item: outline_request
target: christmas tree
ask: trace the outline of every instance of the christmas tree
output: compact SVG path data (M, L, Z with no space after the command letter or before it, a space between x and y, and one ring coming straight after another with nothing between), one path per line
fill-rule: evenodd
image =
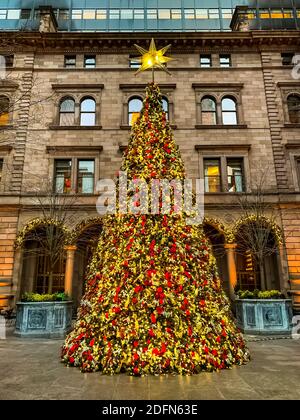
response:
M122 214L118 210L115 215L105 216L97 250L90 265L85 293L78 312L78 319L73 331L67 336L62 351L62 359L66 364L77 366L83 371L100 371L107 374L125 372L134 375L172 373L189 374L222 369L245 363L249 357L247 349L231 315L229 301L222 289L210 247L201 226L187 225L185 213L155 214L145 214L141 211ZM137 122L133 125L129 144L123 160L122 171L127 173L128 180L143 179L149 183L152 179L185 180L184 165L162 106L162 98L158 86L152 82L147 88L143 108ZM140 203L137 199L133 204L139 209ZM133 193L130 200L135 200Z

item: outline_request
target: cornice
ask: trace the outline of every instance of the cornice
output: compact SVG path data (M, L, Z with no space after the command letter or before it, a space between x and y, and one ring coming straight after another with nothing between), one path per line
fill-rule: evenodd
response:
M122 90L144 90L147 86L147 84L146 83L142 84L135 84L131 83L133 84L120 84L119 87ZM159 82L159 87L163 90L175 90L176 88L176 84L160 83Z
M103 150L103 146L47 146L46 149L47 153L67 152L102 152Z
M195 145L195 149L196 151L209 150L209 151L217 149L220 150L229 150L227 149L234 150L248 150L248 152L251 148L251 144L215 144L213 145Z

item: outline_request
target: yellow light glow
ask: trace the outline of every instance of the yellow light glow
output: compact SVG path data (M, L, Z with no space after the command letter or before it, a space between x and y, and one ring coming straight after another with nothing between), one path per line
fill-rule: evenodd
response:
M173 59L164 55L170 47L172 45L169 45L157 51L154 39L152 39L148 51L141 47L135 44L135 46L142 56L132 59L134 62L141 63L141 65L136 74L145 70L157 68L169 73L166 68L165 64Z

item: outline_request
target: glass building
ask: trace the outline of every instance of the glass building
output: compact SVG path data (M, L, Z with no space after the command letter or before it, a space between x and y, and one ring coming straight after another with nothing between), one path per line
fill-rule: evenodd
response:
M51 0L0 0L0 30L37 29L38 21L39 6L47 6L51 5L57 18L59 31L86 31L109 32L171 32L230 31L230 23L236 6L248 6L256 23L256 29L264 29L263 21L272 20L276 23L271 29L300 29L300 0L258 0L254 1L248 0Z

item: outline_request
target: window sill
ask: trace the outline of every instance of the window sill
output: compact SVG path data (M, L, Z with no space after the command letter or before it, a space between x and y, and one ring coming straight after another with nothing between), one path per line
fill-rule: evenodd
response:
M49 129L54 130L101 130L102 128L102 126L101 125L89 126L63 126L55 125L51 125L50 124Z
M197 129L247 129L248 127L246 124L230 125L216 124L218 125L204 125L198 124L194 126Z
M0 125L0 131L5 130L13 130L14 128L14 126L10 124L8 125Z
M131 130L132 126L126 125L120 125L120 129L123 130ZM171 129L175 130L177 129L177 125L175 124L170 124Z
M285 123L284 126L286 128L300 128L300 123Z

